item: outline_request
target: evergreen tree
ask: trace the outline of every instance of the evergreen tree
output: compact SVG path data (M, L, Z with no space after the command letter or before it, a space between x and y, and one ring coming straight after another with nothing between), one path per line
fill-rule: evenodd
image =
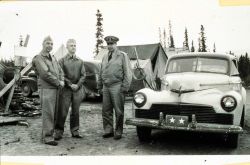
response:
M238 61L238 69L241 79L243 79L244 75L244 56L241 55Z
M170 48L175 48L173 36L171 34L170 39Z
M213 49L214 54L216 51L216 47L214 42Z
M198 52L201 52L201 41L199 37L198 42Z
M97 19L96 28L97 32L95 33L96 37L96 41L95 50L94 52L96 57L99 52L100 48L103 48L103 36L105 36L101 33L103 33L103 26L102 28L103 24L102 23L103 19L102 15L99 9L97 11L96 17L97 15Z
M200 40L200 51L203 52L207 52L206 39L204 30L204 26L202 25L201 25Z
M159 41L161 45L163 45L162 42L162 41L161 28L159 26L158 30L159 28Z
M163 47L166 52L167 47L166 42L166 31L164 27L163 38Z
M184 38L183 47L185 50L189 50L188 34L187 29L188 28L185 28Z
M174 41L172 33L172 27L170 19L169 22L169 48L175 48Z
M241 55L238 62L238 70L240 74L241 79L244 81L246 86L249 86L250 84L250 60L248 56L248 53L244 54L246 55Z
M192 39L192 43L191 50L189 51L194 52L195 52L195 49L193 44L193 40Z
M250 72L250 61L248 55L248 53L246 53L245 56L245 70L246 74L245 72L246 76L245 74L246 77L250 75L249 70Z

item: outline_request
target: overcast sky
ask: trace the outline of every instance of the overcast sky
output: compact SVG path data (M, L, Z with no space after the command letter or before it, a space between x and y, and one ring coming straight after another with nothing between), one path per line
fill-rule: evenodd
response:
M172 24L172 29L175 45L177 47L181 47L184 40L184 33L185 27L187 27L189 38L189 46L192 39L197 50L200 25L204 25L207 39L207 46L211 51L215 42L217 51L222 52L229 52L230 50L238 54L242 54L246 52L250 53L250 6L236 6L230 7L220 6L218 0L156 0L148 1L144 0L108 1L74 1L73 2L65 1L46 2L40 1L36 2L24 1L19 2L15 1L4 2L0 2L0 41L2 41L2 46L0 50L1 57L14 56L14 45L18 43L20 35L26 36L26 34L30 34L30 38L27 53L31 58L42 50L42 41L45 36L50 35L54 41L54 52L58 49L60 45L66 42L68 38L75 38L77 42L77 55L83 59L92 59L95 44L96 20L96 10L99 9L103 15L104 20L103 23L104 35L114 35L120 38L119 45L147 44L159 42L159 32L158 28L165 29L168 33L168 21L171 20Z

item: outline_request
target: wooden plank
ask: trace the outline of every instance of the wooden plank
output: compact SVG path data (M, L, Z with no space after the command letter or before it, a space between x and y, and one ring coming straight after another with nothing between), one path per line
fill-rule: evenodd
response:
M2 97L15 83L15 78L11 80L0 92L0 97ZM21 71L20 75L21 74L20 76L22 76L32 68L32 63L30 63Z
M5 108L5 112L6 114L9 110L9 107L13 96L15 87L16 87L16 83L14 83L8 96L8 97Z

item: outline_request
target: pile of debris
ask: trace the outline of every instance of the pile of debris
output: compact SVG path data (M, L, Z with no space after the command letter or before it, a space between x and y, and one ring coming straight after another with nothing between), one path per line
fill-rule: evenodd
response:
M16 87L14 93L13 97L10 104L9 111L12 113L3 113L0 115L5 116L14 117L18 116L23 117L30 117L39 116L41 115L41 111L40 102L38 95L37 96L29 97L24 97L21 92L21 89L18 87Z

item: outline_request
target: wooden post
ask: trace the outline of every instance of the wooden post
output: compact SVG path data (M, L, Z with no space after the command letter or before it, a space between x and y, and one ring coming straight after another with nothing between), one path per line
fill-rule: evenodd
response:
M8 97L5 108L5 113L8 113L9 111L9 107L13 96L15 87L16 87L16 83L14 83L13 86L12 86L9 94Z
M9 93L5 108L5 113L9 113L9 107L13 96L16 85L16 81L20 78L18 75L20 71L19 67L18 69L17 67L15 70L14 79L13 77L14 83L11 88L10 91L10 93Z

